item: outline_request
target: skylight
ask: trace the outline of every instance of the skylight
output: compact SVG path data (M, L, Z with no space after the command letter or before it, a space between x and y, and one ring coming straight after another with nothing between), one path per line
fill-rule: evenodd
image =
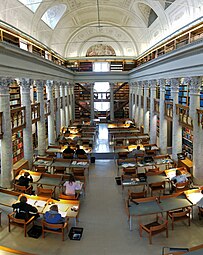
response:
M41 4L42 0L17 0L19 1L23 4L33 12L35 13L40 4Z
M66 6L65 4L60 4L55 6L54 6L48 9L44 14L41 19L50 27L53 29L54 29L61 18L65 12L67 7Z

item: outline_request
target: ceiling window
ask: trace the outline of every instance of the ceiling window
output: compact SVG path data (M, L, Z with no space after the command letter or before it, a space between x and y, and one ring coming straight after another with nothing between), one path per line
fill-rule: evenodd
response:
M48 9L44 14L41 19L50 27L53 29L54 29L61 18L65 12L67 7L66 6L65 4L60 4L55 6L54 6Z
M17 0L23 4L33 12L35 13L40 4L41 4L42 0Z

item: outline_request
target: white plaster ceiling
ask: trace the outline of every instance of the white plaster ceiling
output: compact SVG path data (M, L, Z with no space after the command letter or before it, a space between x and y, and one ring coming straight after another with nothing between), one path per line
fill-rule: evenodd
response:
M153 45L180 28L196 19L200 18L203 12L203 0L112 0L42 0L35 12L31 11L32 4L37 4L41 1L29 0L0 0L0 19L20 29L26 33L34 37L65 57L82 57L86 55L87 49L96 44L103 44L111 46L116 51L116 56L135 57L142 53ZM151 8L157 16L156 20L148 27ZM52 28L41 19L44 14L52 23ZM165 9L166 2L171 5Z

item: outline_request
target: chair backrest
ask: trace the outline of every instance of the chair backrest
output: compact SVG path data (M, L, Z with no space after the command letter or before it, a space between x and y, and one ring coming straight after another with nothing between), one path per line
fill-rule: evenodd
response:
M61 234L62 236L62 241L64 241L64 232L65 228L69 227L68 226L68 222L63 223L53 224L48 223L44 220L42 220L42 235L44 239L45 235L45 232L53 233L57 234Z
M47 171L47 167L43 166L35 166L35 169L37 172L44 173Z
M53 169L54 173L57 173L64 174L66 170L66 167L60 166L54 166Z
M79 198L79 193L74 194L76 195L71 195L59 194L59 199L70 200L78 200Z
M161 181L163 182L158 182L152 183L151 182L150 187L165 187L165 181Z
M137 173L137 169L134 167L125 167L127 168L123 168L123 171L125 175L128 174L132 175L130 174L136 174Z
M150 229L151 232L157 231L161 232L159 231L164 230L162 231L166 230L168 223L168 222L166 219L163 223L156 226L151 226Z
M175 185L175 192L180 192L188 189L189 183L189 181L185 181L187 182L177 183Z
M149 169L145 168L145 172L148 173L158 173L160 171L159 167L154 167L156 168L147 168Z
M129 199L143 198L147 196L147 190L144 190L140 192L133 192L129 190L128 193Z
M47 197L51 198L53 196L54 192L55 191L49 188L45 188L38 186L37 189L37 194L38 196Z
M75 176L84 176L85 174L85 169L81 168L72 168L72 172L74 175Z
M17 184L14 184L14 190L19 192L24 193L31 194L32 192L32 186L27 187L25 186L21 186Z
M190 210L188 208L187 210L179 212L172 212L171 215L175 218L181 217L179 218L186 216L188 214L190 214Z
M74 154L72 153L63 153L63 158L66 159L73 159Z
M79 159L88 159L87 155L86 154L82 155L84 154L78 154L77 157Z

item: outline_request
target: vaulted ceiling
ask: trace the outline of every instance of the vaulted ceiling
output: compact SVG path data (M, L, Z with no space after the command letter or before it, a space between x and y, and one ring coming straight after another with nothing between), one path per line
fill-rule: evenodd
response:
M0 0L0 18L1 20L14 26L31 36L37 39L63 56L68 58L73 57L85 57L90 47L95 46L102 45L112 49L116 56L131 57L136 57L161 40L186 25L197 19L201 18L203 11L203 0Z

